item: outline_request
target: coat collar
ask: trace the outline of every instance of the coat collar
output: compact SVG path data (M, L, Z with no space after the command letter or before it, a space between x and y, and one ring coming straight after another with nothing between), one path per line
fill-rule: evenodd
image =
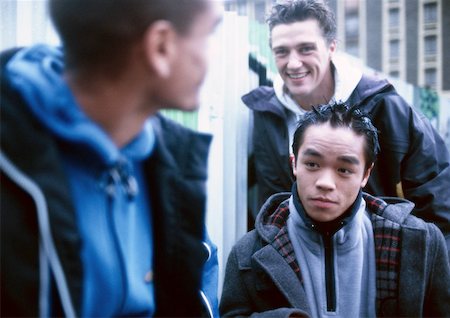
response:
M400 263L404 266L409 263L412 267L410 254L401 253L400 246L409 245L408 251L415 251L414 244L426 241L423 236L421 240L410 240L418 236L406 235L408 231L403 229L401 225L412 209L413 204L406 200L394 199L388 201L397 204L390 204L379 198L363 193L363 197L366 202L368 211L370 212L374 235L376 263L377 315L394 315L398 312L399 298L403 292L400 287L401 276L400 271ZM256 220L256 229L267 245L254 254L254 258L262 269L269 275L293 306L300 308L309 308L306 304L297 299L300 295L304 301L306 297L302 284L301 270L295 256L292 244L288 236L286 223L290 213L288 200L291 193L282 193L271 196L263 206ZM422 257L419 251L417 257L412 258L416 260ZM424 277L418 277L417 282L423 281Z
M286 262L284 257L280 254L280 250L276 247L272 245L267 245L259 250L253 255L253 259L266 274L270 277L272 281L276 283L279 289L293 307L298 308L310 312L304 287L295 272L291 270L290 266ZM295 257L292 250L291 257Z

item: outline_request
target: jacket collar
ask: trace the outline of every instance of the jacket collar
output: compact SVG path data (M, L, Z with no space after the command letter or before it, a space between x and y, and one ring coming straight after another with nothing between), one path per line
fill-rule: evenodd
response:
M400 262L413 265L407 256L401 253L400 246L407 243L413 251L412 244L422 244L425 240L416 240L412 243L411 238L416 238L418 235L402 235L403 231L401 224L410 213L414 205L410 201L394 198L381 199L362 192L362 196L366 202L367 209L370 213L375 242L377 301L377 315L396 315L399 303L400 277ZM304 290L301 286L302 278L300 269L290 240L287 231L287 220L289 216L289 201L290 193L280 193L272 196L266 201L256 219L256 229L264 241L268 244L255 254L255 260L275 282L285 281L278 287L293 305L300 306L297 300L287 296L295 289L304 296ZM298 308L309 308L304 303ZM298 280L293 280L292 274L296 274ZM282 264L275 270L275 264Z
M276 96L273 88L266 86L261 86L251 91L242 97L242 100L246 106L252 110L262 112L269 112L274 114L284 119L286 119L285 109Z
M151 119L151 123L154 130L156 139L155 156L158 164L169 169L174 169L174 172L179 173L181 176L193 179L206 179L207 175L207 164L209 148L212 139L211 135L193 131L179 125L175 125L169 120L160 114L158 114ZM179 143L181 135L183 139L183 143ZM169 129L171 133L166 133Z
M289 212L288 200L291 195L289 192L285 192L272 195L264 204L259 212L255 221L255 227L259 234L267 243L271 242L278 233L282 228L286 227L286 222L289 216L290 210Z

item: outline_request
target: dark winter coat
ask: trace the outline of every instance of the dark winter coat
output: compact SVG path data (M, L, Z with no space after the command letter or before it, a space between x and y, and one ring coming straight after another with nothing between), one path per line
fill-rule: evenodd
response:
M400 317L444 317L450 313L450 267L443 235L436 226L411 215L412 203L399 199L386 199L386 201L364 194L366 208L369 213L374 233L376 265L376 306L377 316ZM221 316L234 317L244 316L261 317L272 317L309 316L311 312L302 282L302 271L296 258L293 246L290 240L286 224L290 211L287 203L291 193L280 193L269 198L258 215L255 228L235 244L228 258L220 307Z

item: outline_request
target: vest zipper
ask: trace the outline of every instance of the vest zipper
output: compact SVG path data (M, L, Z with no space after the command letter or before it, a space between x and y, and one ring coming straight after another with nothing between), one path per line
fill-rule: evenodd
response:
M332 235L328 232L323 234L324 245L325 251L325 269L326 287L327 309L328 312L336 312L336 296L335 285L334 262L334 253L332 239Z

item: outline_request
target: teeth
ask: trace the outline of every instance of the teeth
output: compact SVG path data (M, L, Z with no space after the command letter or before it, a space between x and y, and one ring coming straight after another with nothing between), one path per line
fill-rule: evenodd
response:
M289 77L293 79L298 79L303 78L308 74L306 73L303 73L299 74L288 74Z

